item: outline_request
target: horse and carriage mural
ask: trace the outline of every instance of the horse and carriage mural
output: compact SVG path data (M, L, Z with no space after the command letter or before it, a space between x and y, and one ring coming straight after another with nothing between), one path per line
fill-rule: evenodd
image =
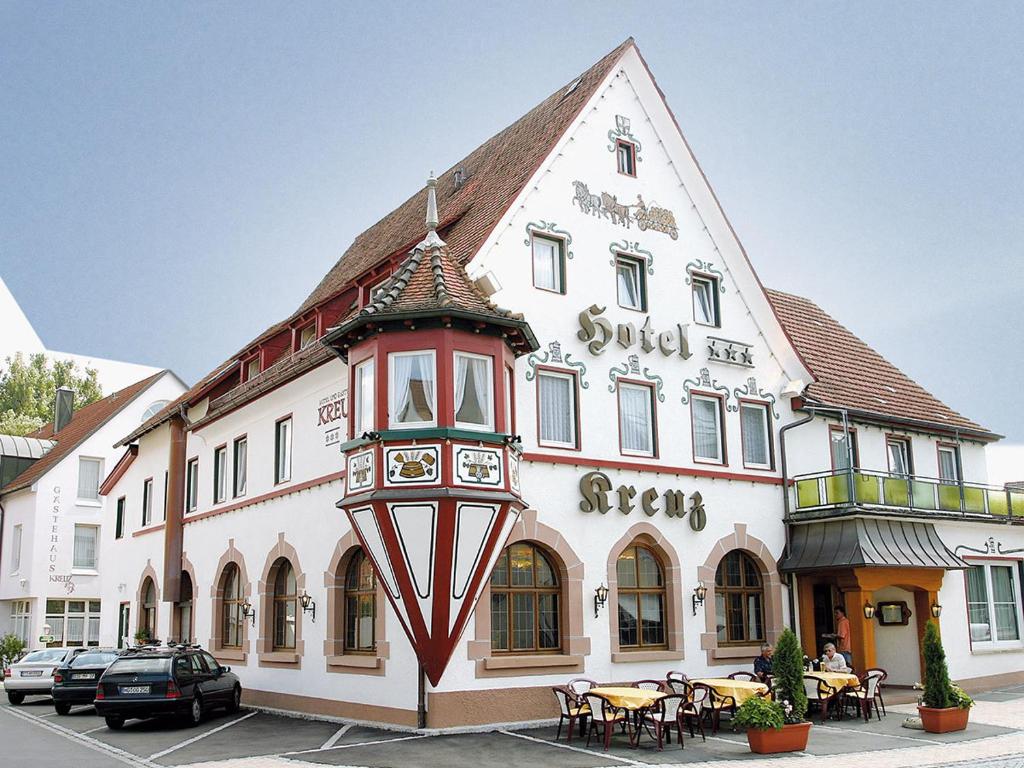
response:
M674 240L678 238L678 227L672 211L652 204L648 206L639 193L637 197L637 202L633 204L625 204L618 201L617 196L604 192L600 194L592 193L586 183L576 180L573 184L575 194L573 201L583 213L609 219L615 225L624 225L628 230L634 222L641 231L653 230L667 234Z

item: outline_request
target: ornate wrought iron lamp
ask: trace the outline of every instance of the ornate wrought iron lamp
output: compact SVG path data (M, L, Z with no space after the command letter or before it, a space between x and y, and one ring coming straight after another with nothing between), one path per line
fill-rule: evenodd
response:
M869 620L874 618L876 611L876 606L870 602L866 602L863 608L863 614L865 618Z
M299 597L299 601L303 611L303 613L311 613L311 620L315 622L316 606L315 602L311 596L304 589L303 592Z
M247 600L240 605L243 619L249 618L253 627L255 626L255 610L251 603Z
M609 591L607 587L602 583L599 587L595 588L594 606L595 608L595 618L598 617L600 608L604 607L607 601Z
M703 605L705 601L707 593L707 589L703 582L699 582L697 587L693 589L692 602L693 615L696 616L698 611L698 607Z

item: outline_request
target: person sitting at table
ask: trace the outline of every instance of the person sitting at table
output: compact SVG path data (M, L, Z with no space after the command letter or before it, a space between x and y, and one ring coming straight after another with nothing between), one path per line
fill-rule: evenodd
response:
M836 646L832 643L827 643L824 647L825 652L821 659L822 671L833 672L849 672L851 671L847 664L845 657L837 652Z
M761 645L761 654L754 659L753 665L755 674L761 682L766 682L768 677L772 676L772 658L774 649L768 642Z

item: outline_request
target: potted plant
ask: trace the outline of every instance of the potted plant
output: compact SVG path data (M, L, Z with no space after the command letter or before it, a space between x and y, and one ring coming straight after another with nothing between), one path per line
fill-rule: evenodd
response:
M773 657L774 701L766 697L754 696L745 701L737 710L734 722L747 728L747 738L752 752L763 754L804 750L807 744L811 723L804 720L808 705L803 683L803 652L794 633L787 628L780 637Z
M136 645L141 646L151 644L152 641L150 636L150 632L146 629L140 629L135 633L134 638Z
M973 705L973 701L962 689L952 684L949 678L947 664L937 625L933 620L928 620L924 634L923 649L925 672L923 691L918 707L924 730L933 733L942 733L965 730L968 723L970 709Z

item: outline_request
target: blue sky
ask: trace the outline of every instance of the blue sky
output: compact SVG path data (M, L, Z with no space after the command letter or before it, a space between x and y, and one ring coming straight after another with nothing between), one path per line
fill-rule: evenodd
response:
M957 410L1024 443L1024 411L1016 394L1024 372L1024 267L1024 106L1019 78L1024 69L1024 11L1010 3L548 3L505 4L183 3L0 3L0 272L49 347L166 366L193 382L271 324L292 312L357 234L419 187L429 169L444 169L633 34L766 285L809 296Z

